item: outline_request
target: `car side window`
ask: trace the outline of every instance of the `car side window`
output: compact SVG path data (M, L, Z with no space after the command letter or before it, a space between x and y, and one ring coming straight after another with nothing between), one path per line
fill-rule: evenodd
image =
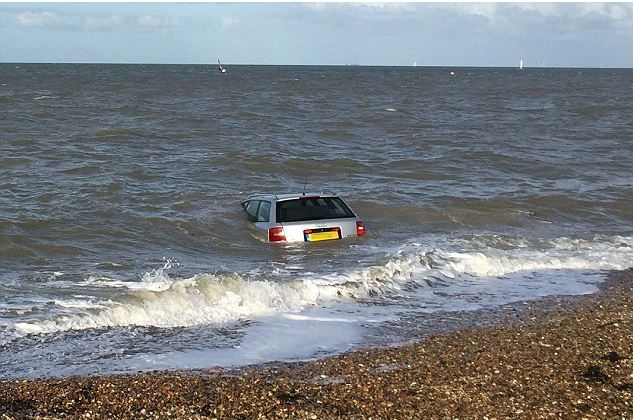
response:
M245 210L247 217L249 221L253 222L257 220L257 213L260 203L260 201L256 200L250 200L246 205Z
M267 201L262 201L260 204L258 212L256 221L259 222L269 222L270 218L271 203Z

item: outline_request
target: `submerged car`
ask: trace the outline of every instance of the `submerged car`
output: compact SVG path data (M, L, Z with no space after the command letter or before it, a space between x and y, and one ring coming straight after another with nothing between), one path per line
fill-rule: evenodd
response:
M362 221L338 195L327 193L321 193L311 194L301 193L299 194L258 194L249 196L241 205L247 217L269 242L310 242L332 240L361 236L366 232Z

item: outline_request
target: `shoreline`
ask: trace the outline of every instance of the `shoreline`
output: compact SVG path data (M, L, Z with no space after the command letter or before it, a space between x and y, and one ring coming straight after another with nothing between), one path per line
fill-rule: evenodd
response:
M200 419L370 419L453 418L584 418L633 419L633 269L611 272L595 294L573 296L554 296L479 311L421 315L405 320L410 325L419 325L408 338L412 342L401 346L359 349L311 362L276 362L234 369L211 368L202 370L149 372L145 373L29 380L0 380L0 419L69 419L102 418L166 419L177 418Z

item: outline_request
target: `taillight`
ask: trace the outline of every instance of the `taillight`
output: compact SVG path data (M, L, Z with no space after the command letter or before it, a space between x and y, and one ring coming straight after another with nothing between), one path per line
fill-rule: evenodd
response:
M275 242L286 241L286 237L284 232L283 227L273 227L268 229L268 241L271 242Z
M365 233L365 229L364 224L362 221L356 221L356 232L357 236L360 236L364 234Z

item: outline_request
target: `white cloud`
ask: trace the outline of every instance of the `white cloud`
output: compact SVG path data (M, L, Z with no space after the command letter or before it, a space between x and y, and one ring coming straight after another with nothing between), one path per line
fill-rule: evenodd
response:
M345 15L352 15L357 18L370 17L370 16L377 17L386 18L404 13L415 11L415 5L411 3L391 2L352 2L350 3L300 3L305 9L316 12L341 13Z
M95 15L59 14L48 11L37 12L27 11L16 15L16 19L18 26L25 28L56 29L72 30L73 29L97 30L99 31L117 28L125 24L125 19L118 15Z
M145 15L141 17L140 17L137 22L139 26L144 27L159 27L163 25L163 21L161 18L151 15Z
M151 14L110 14L80 13L76 12L68 13L57 13L49 11L25 11L15 15L16 22L19 27L32 29L36 28L45 29L75 29L93 31L101 31L117 29L136 26L143 28L166 28L179 26L178 18Z
M171 27L178 26L179 22L176 18L174 18L149 14L145 14L136 20L137 25L143 28L167 28Z
M568 18L572 19L583 17L590 15L598 15L606 17L613 20L629 19L633 13L633 4L629 3L548 3L513 3L519 9L526 10L537 11L543 16L548 16Z
M100 30L106 30L115 28L119 27L124 24L124 19L116 14L111 16L87 16L85 19L85 26L87 29Z
M160 29L171 28L179 26L179 21L175 18L157 15L146 14L136 19L136 23L139 27L147 29Z
M62 19L56 14L48 11L38 12L34 12L28 11L17 15L17 21L18 25L23 27L30 28L42 28L46 27L57 26L62 23Z
M614 26L618 28L633 28L633 4L629 3L584 3L579 6L579 14L583 17L594 17L603 18L613 23Z
M453 13L460 15L474 15L491 19L498 17L498 3L442 3L437 5L441 9L445 9Z

